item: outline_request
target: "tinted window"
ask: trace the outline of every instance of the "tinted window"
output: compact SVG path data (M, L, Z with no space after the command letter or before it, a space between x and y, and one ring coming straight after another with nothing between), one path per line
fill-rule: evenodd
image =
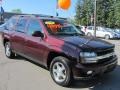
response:
M35 20L31 20L29 23L28 28L28 32L27 33L28 35L32 35L35 31L41 31L42 33L42 29L40 25L39 21Z
M25 32L26 22L27 24L27 19L22 18L22 19L19 20L17 24L17 31L19 32L23 32L21 33Z

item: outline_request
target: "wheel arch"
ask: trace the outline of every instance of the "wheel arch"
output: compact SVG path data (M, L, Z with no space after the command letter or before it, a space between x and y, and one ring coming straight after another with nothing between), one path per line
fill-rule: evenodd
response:
M73 62L78 61L76 59L72 58L69 56L63 53L55 52L56 51L52 51L50 52L49 53L47 59L47 67L49 70L50 66L50 65L52 61L55 57L62 56L68 59L68 60L75 61Z
M3 40L3 44L5 47L5 43L11 41L7 38L4 38Z
M109 38L112 38L112 35L108 33L107 32L104 36L104 37L109 36Z

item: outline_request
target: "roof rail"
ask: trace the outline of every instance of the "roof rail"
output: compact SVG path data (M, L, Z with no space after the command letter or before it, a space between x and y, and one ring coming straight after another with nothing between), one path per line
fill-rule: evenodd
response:
M53 18L54 16L47 15L37 14L31 14L37 17L46 17Z
M36 14L24 14L22 15L14 15L16 16L25 17L23 16L35 17L42 17L51 18L62 19L67 20L67 18L57 17L52 16L48 15Z
M55 18L62 19L66 19L68 18L57 17L49 15L36 14L31 14L37 17L42 17Z
M16 16L22 17L29 16L29 17L32 16L33 18L34 15L27 14L23 15L25 14L21 15L13 15Z

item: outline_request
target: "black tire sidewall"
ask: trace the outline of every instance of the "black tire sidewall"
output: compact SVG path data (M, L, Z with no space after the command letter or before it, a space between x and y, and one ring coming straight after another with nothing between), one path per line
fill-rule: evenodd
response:
M56 59L55 57L51 63L50 68L50 72L51 76L55 83L56 83L61 86L69 86L71 84L72 78L72 74L70 64L70 62L68 61L69 60L63 57L56 57ZM67 75L66 79L62 82L60 83L55 80L53 75L52 70L53 66L56 62L60 62L61 63L65 66Z

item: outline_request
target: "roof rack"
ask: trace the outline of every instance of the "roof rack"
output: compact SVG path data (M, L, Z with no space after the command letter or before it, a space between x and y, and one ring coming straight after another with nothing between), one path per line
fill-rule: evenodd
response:
M52 16L48 15L36 14L24 14L22 15L16 15L19 16L24 17L25 16L36 17L40 17L51 18L62 19L67 20L67 18L57 17Z
M46 17L53 18L54 16L47 15L37 14L31 14L37 17Z

